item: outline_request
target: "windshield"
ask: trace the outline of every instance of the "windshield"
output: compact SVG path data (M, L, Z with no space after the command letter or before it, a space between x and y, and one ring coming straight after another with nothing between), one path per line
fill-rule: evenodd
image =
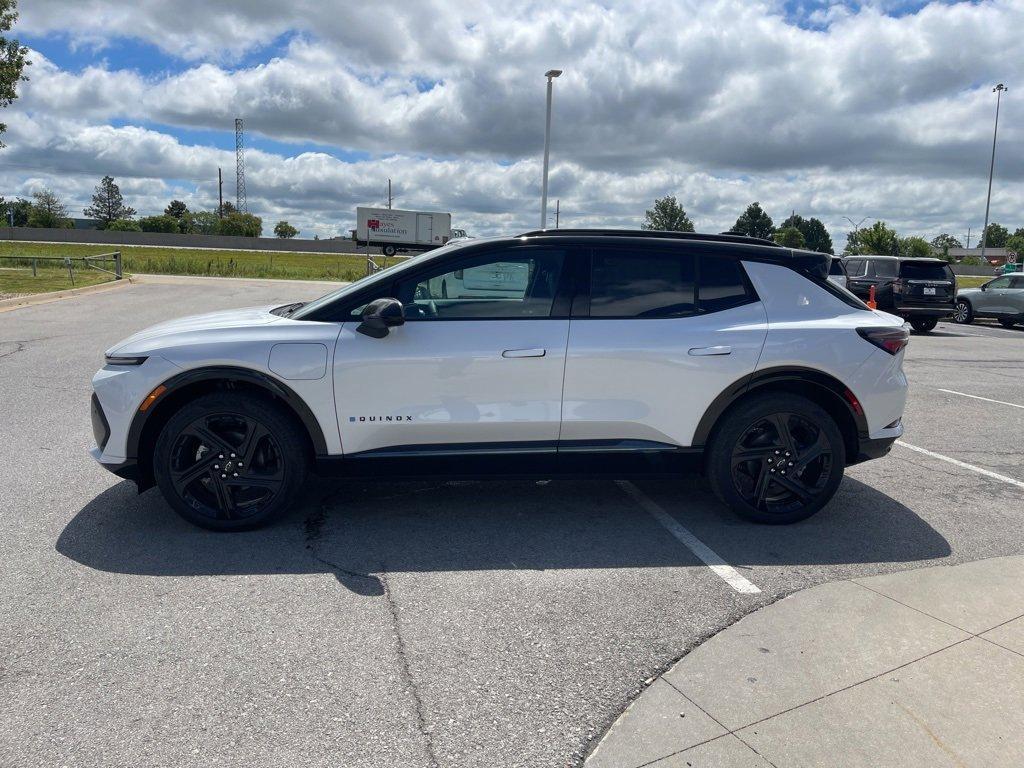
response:
M444 246L430 251L425 255L414 256L395 263L368 276L362 277L338 289L304 305L291 315L291 319L300 320L321 308L351 293L375 282L380 279L384 279L403 270L413 263L422 263L423 258L432 258L436 255L448 253L453 250L478 241L473 239L455 242L450 242Z
M954 279L949 265L931 262L918 263L906 261L901 264L900 275L902 278L910 280L949 280Z

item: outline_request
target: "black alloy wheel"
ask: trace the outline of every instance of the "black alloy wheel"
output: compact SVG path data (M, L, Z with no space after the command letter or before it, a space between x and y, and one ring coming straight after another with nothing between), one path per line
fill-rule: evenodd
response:
M800 509L816 500L825 491L833 459L833 448L819 427L802 417L792 413L776 413L760 419L750 426L733 448L732 457L732 480L741 497L753 508L761 512L786 514Z
M808 517L822 508L834 495L841 481L845 464L845 447L842 434L833 418L819 405L800 396L774 393L750 399L727 413L718 427L706 457L707 474L716 495L741 516L756 522L775 524L791 523Z
M289 418L270 402L247 394L219 393L202 397L184 407L166 425L159 438L154 462L158 484L167 500L184 517L195 524L216 530L244 530L264 525L285 511L304 475L306 459L302 436Z

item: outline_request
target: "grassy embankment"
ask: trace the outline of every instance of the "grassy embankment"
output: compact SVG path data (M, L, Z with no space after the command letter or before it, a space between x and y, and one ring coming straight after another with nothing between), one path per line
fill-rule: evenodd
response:
M77 257L97 255L121 250L124 273L148 273L209 276L351 281L365 275L365 256L353 254L317 254L257 251L223 251L199 249L159 247L122 247L102 245L0 242L0 256L16 256L25 260L16 262L0 258L0 293L31 293L72 287L66 269L45 266L39 261L39 277L33 278L31 272L31 259L45 257ZM110 277L101 272L83 268L82 262L72 262L76 285L102 282ZM112 269L112 263L101 263L102 268Z

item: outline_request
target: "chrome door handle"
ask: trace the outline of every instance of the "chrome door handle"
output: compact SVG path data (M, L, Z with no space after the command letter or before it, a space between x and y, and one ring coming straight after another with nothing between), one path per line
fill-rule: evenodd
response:
M716 346L696 348L689 349L688 354L692 356L712 356L729 355L732 351L731 346L726 346Z
M513 349L502 351L502 357L507 358L519 358L542 357L546 355L546 350L542 348L533 348L529 349Z

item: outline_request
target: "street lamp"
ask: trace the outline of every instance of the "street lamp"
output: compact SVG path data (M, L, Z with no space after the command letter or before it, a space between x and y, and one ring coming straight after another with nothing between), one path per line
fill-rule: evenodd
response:
M541 229L547 229L547 207L548 185L549 152L551 120L553 80L562 74L562 70L552 69L545 73L547 80L547 100L545 134L543 167L542 196Z
M985 261L985 252L986 248L988 231L990 202L993 176L999 113L1000 102L1002 92L1008 90L1002 82L992 89L997 95L997 106L995 115L995 119L989 177L984 226L981 243L981 260Z

